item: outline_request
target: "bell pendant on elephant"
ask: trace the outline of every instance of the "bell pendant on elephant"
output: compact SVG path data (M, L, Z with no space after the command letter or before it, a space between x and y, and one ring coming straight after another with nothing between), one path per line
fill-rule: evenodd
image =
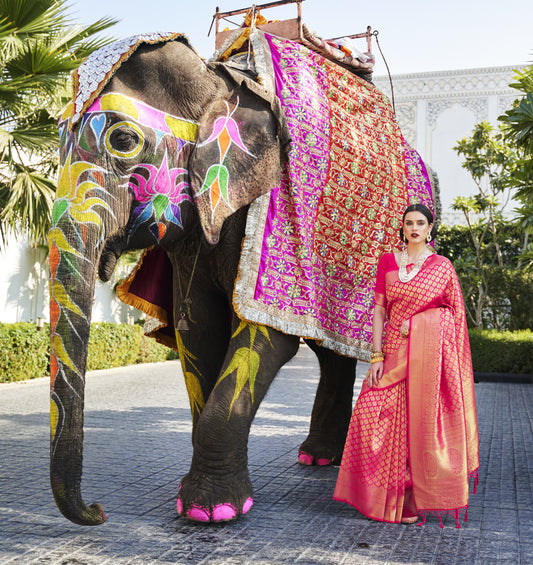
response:
M182 313L177 325L177 330L180 331L189 331L189 326L188 322L184 313Z

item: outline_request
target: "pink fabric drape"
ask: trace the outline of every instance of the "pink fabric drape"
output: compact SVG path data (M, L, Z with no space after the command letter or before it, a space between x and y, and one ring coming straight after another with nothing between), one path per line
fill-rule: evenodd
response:
M351 504L364 514L374 519L389 522L400 522L402 518L433 513L441 517L448 512L459 519L459 513L468 506L469 476L476 475L479 464L479 447L472 367L464 307L458 281L452 265L447 259L434 255L426 263L418 275L408 283L400 282L396 272L387 272L386 299L389 321L385 343L384 375L378 387L369 388L365 382L353 413L334 496L338 500ZM399 337L399 327L404 319L410 319L409 339Z

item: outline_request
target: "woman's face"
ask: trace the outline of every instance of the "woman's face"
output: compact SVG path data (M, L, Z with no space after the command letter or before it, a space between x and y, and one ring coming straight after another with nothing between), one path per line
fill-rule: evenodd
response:
M425 242L428 234L431 230L434 224L429 224L425 215L417 211L411 211L406 214L403 224L403 230L408 242Z

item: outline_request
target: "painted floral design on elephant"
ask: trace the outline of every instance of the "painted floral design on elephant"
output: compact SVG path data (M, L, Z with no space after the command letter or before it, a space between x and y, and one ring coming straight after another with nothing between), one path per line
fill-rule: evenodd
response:
M144 163L125 168L120 186L132 190L135 199L139 204L133 214L134 221L131 233L143 223L152 220L150 229L158 242L166 232L166 224L171 223L181 227L180 203L191 199L187 191L190 185L185 181L186 169L170 166L169 146L175 150L171 158L177 162L184 147L195 142L197 134L197 124L165 113L139 101L116 93L101 95L84 114L79 128L74 133L69 126L73 112L73 104L68 104L59 123L61 165L56 198L52 213L52 224L49 236L51 283L50 288L51 320L51 338L52 436L59 434L58 424L61 420L62 409L55 401L56 397L53 393L56 377L60 375L65 383L74 390L68 379L66 369L83 379L82 373L69 356L64 332L56 331L60 321L76 335L80 323L88 328L90 322L72 294L72 290L60 282L65 276L57 277L58 269L63 270L74 285L82 281L86 268L95 269L85 250L87 245L98 248L106 236L103 214L114 215L111 205L112 197L106 187L106 179L118 176L111 164L117 162L128 163L128 159L136 158L145 147L147 138L155 140L150 152L152 158L159 156L160 164ZM134 143L124 147L120 145L120 134L127 130ZM96 165L93 156L103 151L108 155ZM164 150L159 149L165 138Z
M103 209L111 213L110 208L104 197L105 191L96 180L96 174L104 170L93 164L82 161L72 163L72 153L70 149L60 172L57 193L52 212L52 224L49 237L51 283L50 288L52 348L51 357L51 372L52 386L61 365L66 365L76 374L81 376L80 372L74 365L68 355L61 338L55 331L60 314L64 314L69 322L72 315L85 318L80 307L70 297L68 291L56 278L57 270L61 263L77 281L81 278L79 262L88 260L83 253L87 236L87 225L92 224L98 228L98 240L102 239L104 230L99 209ZM77 247L71 246L72 232L67 239L63 229L63 225L69 226L70 233L74 228Z
M175 332L177 349L187 390L190 401L191 410L191 414L201 413L205 405L205 401L200 382L202 375L195 363L197 359L185 346L180 332L177 329Z
M126 161L138 155L145 146L150 146L150 159L155 155L161 156L159 164L149 163L138 163L127 169L125 186L131 190L137 203L132 215L133 224L130 231L132 236L143 223L149 222L149 228L158 243L165 234L169 223L182 228L180 205L185 201L191 201L187 170L182 167L171 167L172 162L179 163L184 160L184 148L196 142L198 130L196 123L166 113L140 101L117 93L107 93L97 99L87 111L81 131L88 125L95 138L97 147L103 145L110 156ZM113 138L129 128L137 142L125 149L120 147ZM120 116L123 120L113 123L109 128L106 116ZM153 148L147 141L147 135L152 138Z
M252 323L241 320L239 326L232 336L233 340L240 332L247 328L250 336L250 343L249 347L241 347L236 350L232 358L224 372L220 377L216 385L217 387L228 376L236 372L236 382L233 397L229 408L228 419L229 420L234 404L247 382L248 382L251 396L252 404L253 402L255 381L260 365L260 355L254 348L258 330L268 341L273 348L267 327L262 325Z
M192 201L189 190L190 186L188 182L180 179L187 177L187 170L183 168L169 168L166 150L162 162L159 168L149 164L137 165L136 169L144 169L148 174L148 179L139 173L131 173L128 185L136 195L136 200L141 204L132 212L133 225L130 233L134 233L141 225L150 219L154 219L149 228L157 242L163 238L167 229L167 225L161 221L163 219L181 228L182 227L180 206L183 201Z
M197 195L197 197L208 191L210 196L212 219L213 224L216 209L221 199L225 202L230 209L234 210L229 200L228 188L229 180L229 173L227 167L223 164L232 143L234 144L247 154L254 157L248 150L242 141L238 125L232 116L239 105L239 98L238 96L233 106L230 110L229 104L226 102L227 113L214 121L212 133L206 140L199 144L199 147L207 145L215 141L217 142L220 154L219 162L210 166L207 172L201 188Z

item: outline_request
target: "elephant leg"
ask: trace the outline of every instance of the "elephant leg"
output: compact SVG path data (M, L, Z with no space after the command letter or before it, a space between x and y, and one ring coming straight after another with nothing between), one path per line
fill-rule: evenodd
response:
M353 391L355 376L356 360L342 356L330 350L321 347L311 340L305 340L317 356L320 367L320 378L311 417L309 435L299 448L298 462L305 465L327 465L334 464L339 465L341 460L352 411Z
M177 504L178 513L196 522L218 522L231 520L248 511L253 503L253 493L248 471L247 448L250 426L257 410L273 379L281 366L294 356L298 348L298 338L258 325L241 322L235 328L219 378L198 420L193 433L193 455L189 473L183 478L178 495Z
M176 331L176 338L182 370L187 389L191 407L192 420L194 429L216 383L226 355L231 335L231 311L225 297L218 297L212 294L200 295L194 292L190 313L191 321L188 322L188 329L184 331ZM206 312L210 319L204 319Z
M233 311L227 296L213 281L208 260L200 256L194 269L194 258L187 257L183 260L183 254L173 253L168 256L173 266L174 296L174 323L178 353L191 407L193 430L217 380L227 352L232 330ZM181 319L182 309L186 316L186 329L182 329ZM183 291L190 285L187 303L184 302Z

